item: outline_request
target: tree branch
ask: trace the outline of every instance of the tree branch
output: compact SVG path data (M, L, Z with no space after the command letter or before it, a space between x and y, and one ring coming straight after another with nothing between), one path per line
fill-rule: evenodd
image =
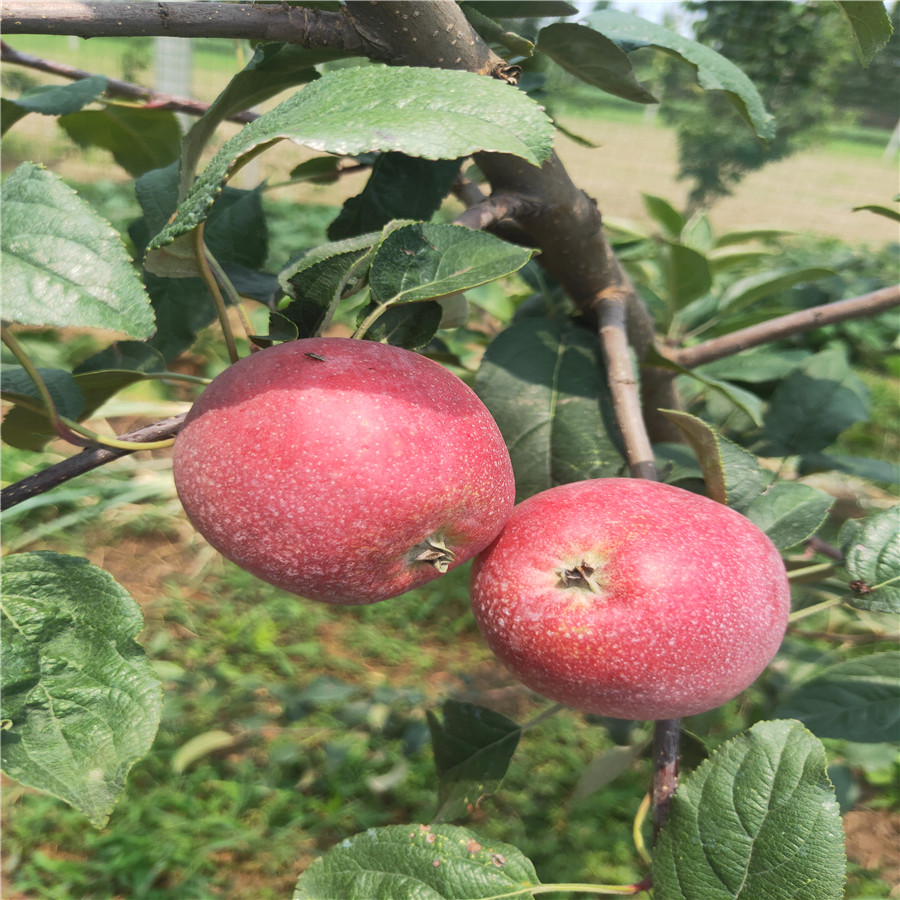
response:
M826 304L776 318L705 342L694 346L677 349L661 348L661 353L679 365L690 368L714 361L772 341L850 319L868 317L900 305L900 284L878 290L862 296Z
M208 110L209 104L154 91L140 85L108 77L105 93L109 96L145 102L154 108L170 110L200 116ZM50 74L73 80L80 80L91 77L95 74L66 64L43 59L26 53L19 52L4 42L0 42L0 61L7 63L20 65ZM228 116L229 121L245 124L257 119L259 114L251 111L244 111Z
M74 0L35 3L28 0L5 0L0 6L0 27L5 34L58 34L84 37L162 36L243 39L290 42L306 47L328 47L355 53L362 52L361 39L344 14L273 3L269 4L206 2L78 2Z
M8 509L32 497L45 492L71 479L136 451L117 448L98 447L86 449L79 453L15 483L0 491L0 510ZM120 435L118 439L136 442L150 442L173 436L179 431L186 414L182 414L153 424L124 435Z

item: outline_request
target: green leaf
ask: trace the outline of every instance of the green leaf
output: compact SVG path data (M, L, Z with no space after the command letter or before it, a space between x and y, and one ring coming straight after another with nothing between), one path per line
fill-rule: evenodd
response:
M900 742L900 651L884 651L834 664L793 688L789 687L776 712L780 716L799 719L819 737L845 739L865 743Z
M664 255L666 281L670 305L675 309L680 309L708 292L712 285L712 276L708 260L703 254L694 249L676 241L667 241L667 251Z
M869 407L868 390L861 380L851 370L844 351L837 346L810 356L787 377L771 395L769 409L765 417L762 435L766 443L766 455L775 456L814 453L824 449L845 429L856 422L867 420Z
M854 207L852 211L869 211L879 215L883 216L892 220L900 222L900 211L884 206L873 204Z
M381 239L381 234L373 233L327 244L311 250L282 270L279 279L283 289L292 299L279 310L280 314L296 325L300 338L318 335L328 324L339 301L358 289L364 274L368 271L368 264L373 248Z
M289 178L293 181L314 181L318 183L331 183L338 180L341 160L335 156L321 156L304 161L293 168L289 174Z
M680 58L696 70L698 84L705 90L723 90L739 112L762 140L770 140L775 134L775 118L766 111L763 101L754 85L741 69L715 51L666 28L636 16L611 9L606 9L589 15L583 22L630 51L639 47L650 46L666 51Z
M521 734L521 728L515 722L489 709L460 701L448 700L442 706L443 720L428 710L427 716L439 782L439 810L435 821L451 820L470 814L478 805L483 797L494 793L505 775Z
M517 271L529 261L535 251L513 245L485 232L471 230L462 226L424 223L413 223L393 230L378 247L369 275L369 283L373 301L382 305L408 303L437 298L482 285Z
M3 615L2 716L9 724L2 743L3 772L24 784L55 795L87 815L95 827L103 827L123 788L129 769L150 749L163 709L161 686L135 637L144 628L140 609L127 592L107 573L82 559L44 551L6 556L2 573Z
M185 173L193 176L202 151L220 124L230 115L256 106L289 88L315 80L320 75L314 66L350 55L339 50L327 49L307 49L294 44L266 42L257 45L253 56L242 71L233 77L206 112L194 123L185 136L182 150Z
M440 328L444 313L439 301L431 300L413 304L404 304L383 309L374 323L370 324L365 333L365 339L390 344L412 350L420 350L430 342ZM359 311L358 324L383 307L376 303L371 303Z
M503 48L514 56L529 57L533 55L534 47L533 43L520 35L507 30L492 18L485 15L471 4L462 1L459 5L470 24L478 33L487 44L498 48Z
M110 151L118 164L135 178L151 170L167 166L179 158L181 134L177 119L173 112L166 110L113 105L107 105L101 110L85 110L60 117L59 124L77 144L83 147L96 146Z
M510 153L538 166L552 153L553 126L538 105L523 93L490 78L455 70L374 66L336 70L313 82L244 128L216 153L189 193L173 221L152 241L151 248L156 250L192 230L205 218L208 208L232 172L251 155L284 138L320 151L351 155L375 151L394 151L428 159L457 159L479 151Z
M657 103L656 98L638 82L627 54L613 41L585 25L570 23L553 23L542 29L539 35L537 49L548 56L564 69L583 81L610 94L639 103Z
M362 193L346 200L340 213L328 228L328 237L333 241L378 230L392 220L401 219L428 220L435 213L450 190L460 168L459 160L429 160L406 156L400 153L393 152L380 155L374 165L368 181Z
M719 310L733 312L750 305L761 299L780 293L800 283L811 282L834 275L834 270L821 267L806 267L798 269L784 270L774 272L764 271L747 276L731 285L721 296L718 303Z
M685 225L684 216L680 213L665 199L651 194L642 193L642 198L645 208L650 216L659 224L667 236L674 239L680 235Z
M850 602L856 607L900 614L900 510L895 507L868 516L862 520L850 520L843 526L838 538L845 558L844 563L851 581L862 583L867 590L856 593Z
M619 435L614 420L605 369L596 335L569 323L558 323L542 318L524 318L504 330L489 344L476 375L474 388L498 424L511 455L519 500L559 484L620 474L624 463Z
M864 66L868 67L877 52L887 44L893 32L892 23L882 2L873 3L869 0L837 0L837 4L844 14L851 28L858 57Z
M105 91L109 81L105 76L95 75L63 85L46 85L33 88L22 93L14 100L7 100L8 104L16 109L14 120L8 122L5 115L0 133L4 133L13 122L30 112L58 116L69 114L81 109L93 101Z
M150 302L119 235L54 174L33 164L24 162L2 184L3 225L0 241L4 318L23 324L111 329L142 340L156 330Z
M234 746L238 739L234 734L220 730L212 730L193 737L181 746L172 757L171 764L172 770L177 774L183 773L190 765L207 755Z
M745 515L765 533L779 550L785 550L812 536L826 520L829 511L834 502L834 498L804 483L780 481L771 485L746 508Z
M838 805L826 773L826 759L823 745L796 721L764 721L724 745L683 780L671 801L667 823L662 829L653 854L652 873L655 900L839 900L843 895L845 861Z
M755 384L782 380L811 354L808 350L761 347L744 351L698 367L692 371L705 377Z
M900 464L889 461L843 454L831 454L819 453L805 456L800 459L798 465L798 474L802 476L813 472L830 471L839 471L869 480L895 485L900 484Z
M376 898L395 900L476 900L511 895L528 900L531 896L529 889L540 885L531 862L516 847L498 842L484 842L470 829L449 825L392 825L367 831L342 841L323 856L314 861L298 880L292 900L372 900Z
M673 410L660 411L682 431L696 454L704 479L708 497L743 512L759 494L763 484L764 475L753 455L722 436L703 420L687 413Z
M507 0L468 0L466 5L476 9L483 15L498 19L507 18L548 18L563 17L575 14L579 11L576 6L564 0L518 0L514 5Z

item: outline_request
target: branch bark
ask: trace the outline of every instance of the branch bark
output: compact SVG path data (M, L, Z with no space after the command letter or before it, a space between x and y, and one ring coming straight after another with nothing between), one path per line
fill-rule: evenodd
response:
M362 52L360 37L343 14L278 4L195 2L83 2L76 0L34 3L29 0L5 0L0 6L0 26L4 34L58 34L84 37L163 36L241 39L293 42L305 47L329 47L352 52Z
M822 305L786 315L689 347L674 349L661 348L660 352L674 362L687 368L702 365L769 342L847 320L872 316L900 305L900 285L894 285L854 298Z
M136 451L124 449L98 447L86 449L77 454L23 479L5 488L0 491L0 510L8 509L32 497L45 492L71 479ZM130 433L118 436L122 440L137 442L150 442L174 436L180 428L186 414L182 414L150 425Z
M155 108L164 109L200 116L208 110L209 104L194 100L154 91L140 85L108 77L106 92L108 96L144 102ZM0 62L19 65L72 80L80 80L91 77L93 73L69 65L48 60L15 50L4 42L0 42ZM259 114L248 110L229 116L228 121L246 124L258 118Z

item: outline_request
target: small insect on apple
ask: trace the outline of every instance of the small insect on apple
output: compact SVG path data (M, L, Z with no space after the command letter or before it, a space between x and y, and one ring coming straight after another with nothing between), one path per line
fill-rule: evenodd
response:
M241 359L214 379L191 409L173 447L173 472L179 496L192 524L222 554L261 579L308 598L338 604L367 604L395 596L425 583L468 560L496 536L514 506L514 480L509 455L496 424L474 392L452 373L424 356L392 346L341 338L310 338L282 344Z
M639 479L613 478L578 482L549 489L518 504L497 539L474 560L471 581L472 608L480 630L494 653L521 682L547 697L584 712L620 718L648 720L679 718L713 709L745 690L772 660L784 637L790 604L789 586L783 561L771 541L749 520L723 505L680 488Z

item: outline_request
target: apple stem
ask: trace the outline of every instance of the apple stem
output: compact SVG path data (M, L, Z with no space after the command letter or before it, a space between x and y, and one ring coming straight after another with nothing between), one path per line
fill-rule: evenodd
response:
M653 749L653 769L652 790L653 828L654 844L668 816L670 801L677 788L680 733L680 719L666 719L654 722Z

